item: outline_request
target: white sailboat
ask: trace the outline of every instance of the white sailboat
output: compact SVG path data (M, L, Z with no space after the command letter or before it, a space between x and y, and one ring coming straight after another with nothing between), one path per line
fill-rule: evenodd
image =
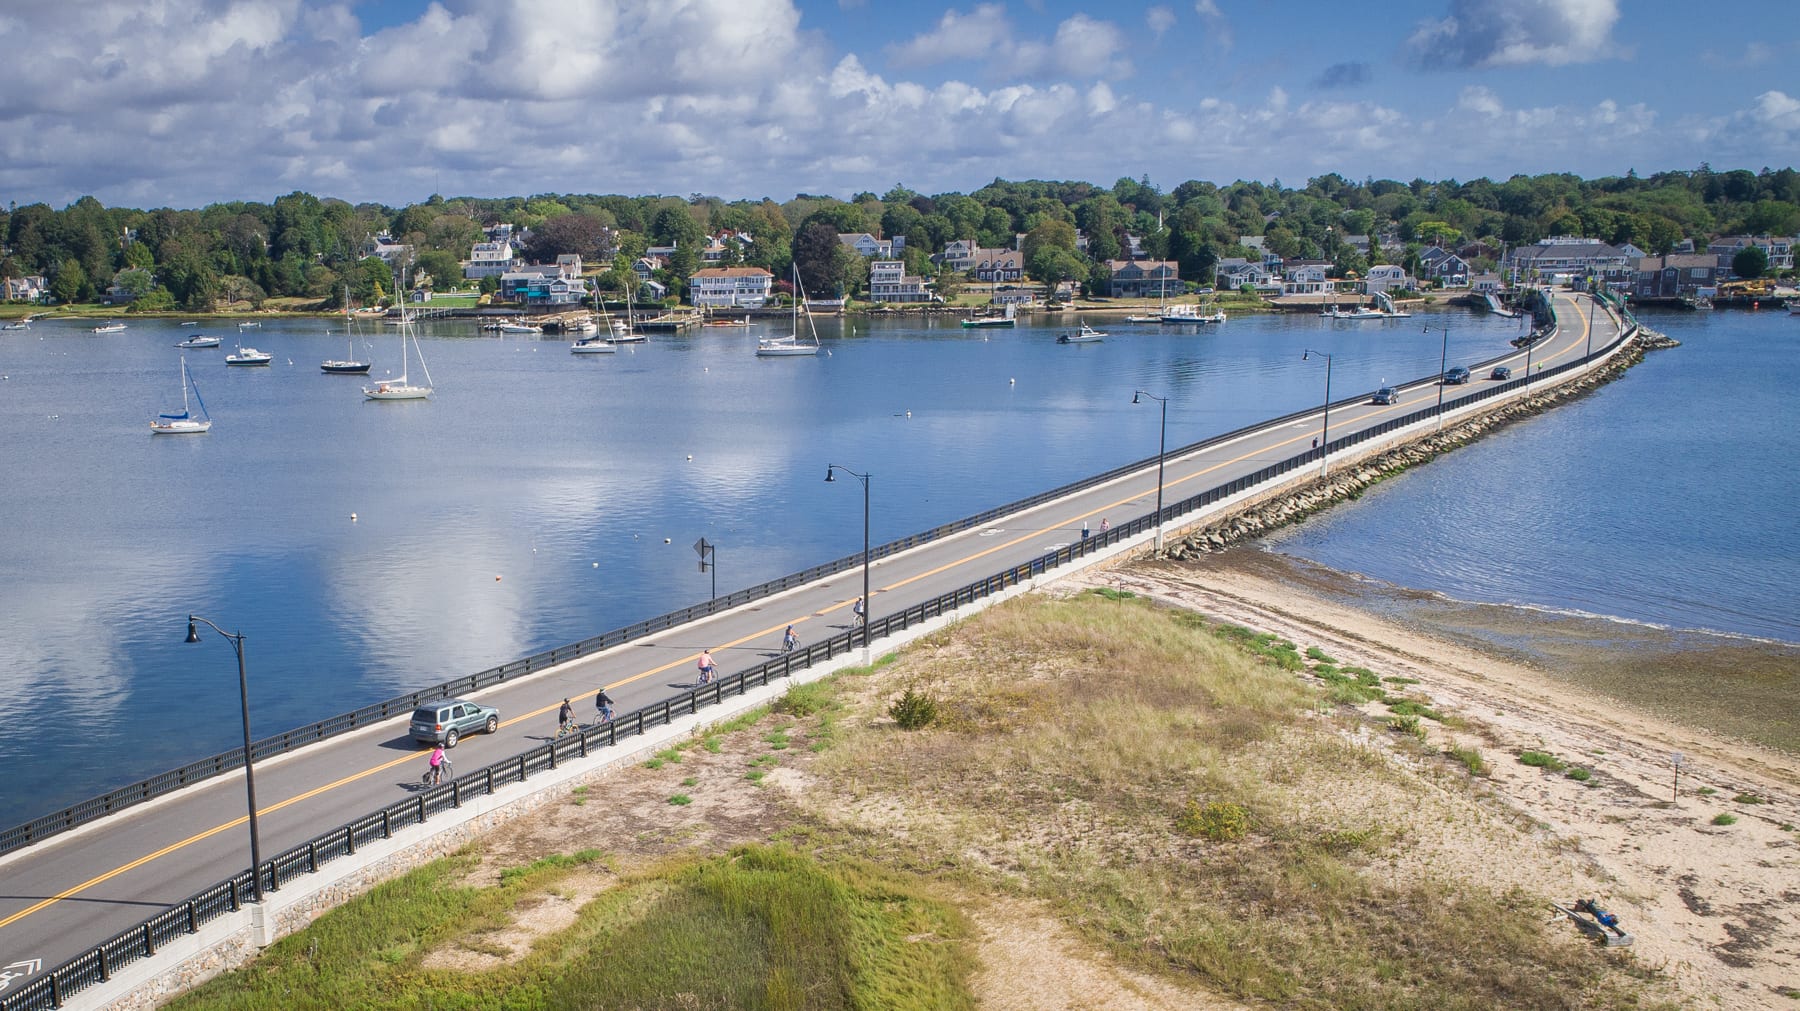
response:
M588 336L584 336L571 344L570 349L573 354L607 354L616 352L612 339L615 335L614 322L604 308L596 286L594 301L596 312L601 320L599 325L590 325ZM603 328L605 333L599 333Z
M819 347L816 329L813 325L810 310L806 316L811 337L811 344L801 341L799 328L800 308L806 297L796 266L793 270L795 293L791 334L784 336L760 338L755 354L760 357L813 356L817 354Z
M611 325L611 332L606 339L612 344L628 343L647 343L647 337L637 332L634 305L634 290L636 282L634 273L632 280L627 282L627 318L623 321L614 320Z
M400 328L402 358L400 376L396 379L384 380L363 388L366 399L382 401L399 400L418 400L428 398L432 392L431 379L409 317L405 319ZM409 356L408 347L409 340L414 354L418 356L421 369L428 385L415 385L409 380L408 369Z
M328 359L321 363L321 371L328 374L366 374L372 366L370 362L357 359L354 353L354 341L356 334L347 285L345 288L344 303L347 340L347 355L344 360Z
M182 381L183 409L179 412L163 412L149 424L153 434L196 434L208 431L212 423L185 364L185 357L181 357L180 369ZM193 404L197 404L199 408L198 414L191 413ZM192 405L189 398L190 388L192 392Z

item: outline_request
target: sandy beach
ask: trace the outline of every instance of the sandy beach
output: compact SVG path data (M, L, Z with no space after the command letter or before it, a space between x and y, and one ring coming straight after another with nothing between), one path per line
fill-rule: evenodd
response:
M1621 672L1607 670L1606 653L1627 669L1643 662L1635 648L1599 643L1578 657L1532 656L1532 650L1493 644L1534 642L1533 623L1549 631L1566 619L1523 612L1460 621L1384 613L1360 605L1353 579L1250 546L1180 563L1151 560L1087 574L1076 582L1128 590L1327 651L1344 661L1415 679L1434 704L1464 721L1455 729L1432 726L1434 744L1478 747L1491 765L1494 798L1535 822L1542 833L1581 858L1557 868L1505 850L1470 855L1492 867L1495 879L1515 881L1564 899L1593 898L1617 914L1635 938L1635 958L1665 974L1695 1002L1735 1008L1786 1006L1800 994L1800 767L1793 754L1685 719L1666 685L1638 705L1599 690L1588 678L1616 687ZM1699 674L1685 689L1690 698L1707 691L1706 668L1752 656L1776 676L1792 678L1797 668L1793 649L1782 644L1669 642L1655 630L1644 631L1665 662L1685 657ZM1586 784L1517 761L1526 750L1549 752L1593 771ZM1738 713L1743 721L1786 722L1782 713ZM1678 797L1673 755L1682 755Z

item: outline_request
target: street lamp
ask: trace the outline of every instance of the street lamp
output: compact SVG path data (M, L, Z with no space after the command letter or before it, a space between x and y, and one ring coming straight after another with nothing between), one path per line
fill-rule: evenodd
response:
M1588 325L1586 337L1586 351L1583 358L1591 358L1591 351L1592 337L1594 325L1594 312L1598 299L1590 294L1590 307Z
M1158 402L1161 407L1161 422L1159 438L1158 473L1155 534L1153 541L1153 550L1160 551L1163 545L1163 516L1164 466L1166 443L1166 423L1168 398L1156 396L1142 390L1134 390L1133 404L1140 404L1140 397L1147 397Z
M240 633L228 633L210 620L189 614L185 643L196 643L200 641L195 623L203 623L231 642L237 657L243 734L243 762L245 771L252 866L251 902L260 904L262 896L260 884L260 849L257 816L257 806L253 776L252 753L244 651L244 636Z
M1318 354L1326 360L1327 366L1322 433L1320 443L1322 451L1321 458L1321 476L1325 476L1328 456L1329 434L1330 382L1332 362L1332 355L1308 349L1303 352L1303 361L1308 360L1311 355Z
M1424 333L1428 333L1435 329L1443 335L1440 364L1440 373L1438 385L1437 429L1441 430L1443 422L1443 395L1446 382L1445 374L1447 369L1447 346L1448 332L1447 327L1426 325L1422 328Z
M872 612L872 600L870 594L870 560L869 511L871 474L857 472L836 464L829 464L825 482L833 482L835 473L840 471L860 481L864 492L863 529L863 591L862 595L863 609L861 625L861 644L866 652L869 647L869 618Z

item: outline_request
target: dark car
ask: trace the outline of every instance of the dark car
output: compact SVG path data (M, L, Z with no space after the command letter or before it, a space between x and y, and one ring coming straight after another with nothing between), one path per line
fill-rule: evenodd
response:
M1382 387L1376 391L1372 398L1372 403L1378 405L1391 405L1398 402L1399 394L1395 388L1389 387Z
M1447 384L1467 384L1471 378L1470 370L1465 367L1457 366L1449 369L1443 376L1443 382Z
M1510 380L1512 373L1510 368L1505 366L1496 366L1491 372L1489 378L1496 381L1503 381Z
M410 726L410 733L413 739L425 743L442 743L447 747L455 747L461 736L480 730L491 734L499 728L499 709L460 699L443 699L425 703L415 709Z

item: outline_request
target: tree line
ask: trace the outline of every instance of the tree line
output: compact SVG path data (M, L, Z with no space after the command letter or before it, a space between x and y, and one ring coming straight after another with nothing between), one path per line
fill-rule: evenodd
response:
M509 223L529 237L526 258L542 263L571 252L600 267L602 288L625 291L632 262L652 246L675 247L661 276L677 296L697 268L706 236L728 232L722 264L763 267L784 280L796 268L810 294L855 294L867 283L867 263L837 240L839 232L904 237L907 272L938 277L941 292L957 283L929 259L951 240L971 240L985 248L1021 248L1029 276L1042 283L1104 281L1106 261L1126 257L1132 236L1152 258L1176 260L1184 280L1204 281L1221 258L1252 255L1239 237L1261 236L1269 253L1330 260L1336 277L1391 261L1415 269L1419 249L1476 242L1493 251L1567 233L1637 246L1655 255L1720 234L1794 235L1800 231L1800 177L1792 168L1716 172L1704 164L1697 169L1587 180L1571 174L1518 175L1504 181L1351 180L1329 173L1296 188L1241 180L1225 186L1190 179L1165 193L1145 179L1120 178L1109 188L1086 182L996 180L970 193L921 194L901 186L848 199L802 193L785 202L694 196L542 195L498 199L438 196L397 209L294 192L268 203L229 202L193 210L108 208L89 195L60 210L39 203L0 211L0 277L43 275L58 302L88 302L116 284L142 309L209 309L220 303L298 296L332 307L383 301L399 281L381 258L363 255L369 238L383 233L415 250L410 270L444 288L461 281L461 264L488 224ZM1395 237L1399 253L1372 245L1366 255L1344 240L1354 235Z

